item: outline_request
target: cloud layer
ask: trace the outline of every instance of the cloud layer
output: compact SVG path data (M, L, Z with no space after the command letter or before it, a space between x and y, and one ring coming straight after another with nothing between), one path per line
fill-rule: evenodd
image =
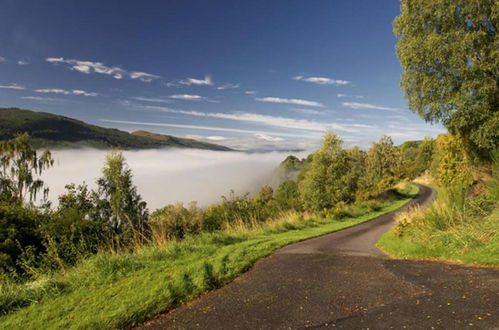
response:
M186 149L168 149L162 150L127 151L124 154L133 173L133 181L151 211L171 203L197 201L203 206L220 201L222 195L227 196L233 188L237 194L254 193L258 191L260 187L271 182L273 177L273 171L289 153L280 153L251 154L238 152L220 152ZM63 150L53 151L53 156L56 161L55 166L44 173L42 178L50 188L49 199L57 202L57 196L64 192L64 185L71 183L79 184L84 181L94 188L96 179L100 175L106 152L101 150L86 149L84 150Z

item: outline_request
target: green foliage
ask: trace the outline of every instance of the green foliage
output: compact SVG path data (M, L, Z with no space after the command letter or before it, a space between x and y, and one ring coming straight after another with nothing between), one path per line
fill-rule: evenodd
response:
M441 187L465 186L470 184L472 179L471 174L471 163L460 139L448 134L444 135L440 135L435 142L435 148L432 169L433 175Z
M44 250L41 234L38 230L39 225L46 220L47 216L41 212L33 209L26 208L16 203L12 204L0 203L0 270L15 275L16 273L23 274L25 271L20 263L22 259L28 253L28 249L31 249L41 254Z
M180 203L173 205L169 205L163 208L157 210L152 213L150 219L150 223L152 231L156 237L157 241L161 239L173 240L178 239L183 239L186 235L199 234L204 227L204 212L196 206L196 203L192 203L186 208Z
M489 152L499 147L499 95L498 86L499 50L496 34L499 27L499 3L493 0L401 0L401 14L394 22L394 32L399 38L397 53L404 71L402 76L401 85L409 102L410 109L429 122L441 122L454 134L462 138L469 150L486 159Z
M29 137L27 134L18 135L12 140L1 141L0 145L0 201L12 202L22 204L27 201L32 202L36 199L37 193L45 187L43 182L39 177L44 170L52 166L53 162L50 152L46 150L40 155L28 142ZM44 188L44 193L44 198L48 192L48 188Z
M278 173L284 180L295 179L297 174L305 165L307 161L306 159L302 160L301 160L296 157L292 155L289 155L285 160L281 162L278 169Z
M137 189L133 184L131 171L127 164L121 152L115 151L111 151L107 156L105 165L103 169L103 176L97 180L99 197L100 197L98 210L100 210L102 218L107 218L114 237L117 242L123 240L124 242L134 239L144 240L144 235L147 230L148 211L146 207L146 202L142 201L141 196L137 193Z
M274 197L276 202L278 206L281 210L294 210L299 211L302 209L302 205L298 189L298 185L295 181L291 180L286 180L281 183L277 189Z
M37 148L54 148L83 147L134 149L157 148L166 147L191 148L226 151L231 149L223 146L184 138L162 135L160 140L151 133L146 136L138 136L115 129L110 129L88 124L81 121L66 117L42 112L36 112L14 108L0 108L0 140L11 139L20 132L26 132L30 134L30 144Z
M355 195L355 187L362 161L362 154L359 150L348 152L342 149L342 141L339 137L332 133L326 133L323 140L322 147L313 154L312 162L305 169L304 173L300 175L299 188L305 208L318 211L331 208L337 203L341 201L352 201Z
M400 169L401 160L400 151L395 147L391 138L384 135L378 142L373 143L367 154L365 162L365 172L360 183L362 191L362 195L370 196L371 195L376 195L392 187L396 183L397 183L401 173L401 167Z
M394 255L402 257L429 258L438 258L460 260L466 263L474 263L494 265L499 265L499 212L499 158L493 152L492 176L481 190L470 195L469 165L465 161L465 155L458 139L449 135L442 135L437 138L434 165L437 177L440 184L438 198L428 209L417 209L404 213L397 217L397 222L391 231L383 236L379 244L384 249Z

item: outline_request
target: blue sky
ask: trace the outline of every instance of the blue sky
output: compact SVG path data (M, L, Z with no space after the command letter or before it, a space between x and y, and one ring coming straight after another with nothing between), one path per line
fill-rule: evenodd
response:
M392 21L399 12L399 1L344 0L202 1L175 0L163 1L29 1L7 0L2 2L0 14L0 106L11 106L65 115L99 125L132 131L139 129L215 142L243 149L273 149L310 148L316 146L325 130L332 130L344 138L346 144L365 147L385 134L391 135L396 142L436 135L444 131L441 126L431 126L409 111L399 86L401 70L395 54L396 39L392 32Z

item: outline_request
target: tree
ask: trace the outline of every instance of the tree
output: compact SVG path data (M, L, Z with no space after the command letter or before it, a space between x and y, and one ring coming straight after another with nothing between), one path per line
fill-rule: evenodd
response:
M300 197L298 189L298 186L296 182L292 180L286 180L281 183L277 189L275 193L275 199L279 208L286 210L293 209L298 211L301 210L301 206Z
M137 193L137 189L133 184L131 171L126 162L124 157L120 151L111 151L107 156L105 165L103 169L103 176L97 180L99 200L97 200L96 210L103 214L97 215L93 215L97 218L108 218L112 231L113 235L126 239L132 238L136 234L142 235L147 228L148 212L146 206L146 202L142 201L141 196Z
M43 171L53 165L53 161L50 151L46 150L39 155L37 151L29 144L29 134L22 134L13 139L0 142L0 200L22 204L26 203L26 198L31 203L35 200L39 191L43 189L45 198L48 193L48 188L44 187L44 183L39 177Z
M365 167L366 171L360 183L364 192L371 192L377 194L390 187L395 182L401 171L400 156L399 150L395 147L391 138L387 136L383 136L378 142L373 143L367 154L365 162Z
M442 122L452 134L460 136L470 150L474 151L477 155L486 158L489 152L499 147L499 94L498 90L499 50L496 34L498 28L499 2L491 0L401 0L401 15L397 17L394 23L394 33L399 37L397 51L403 70L401 85L408 100L410 109L429 122Z
M349 177L350 167L348 155L346 151L342 148L342 141L335 133L328 132L325 135L320 149L315 152L311 164L304 169L304 175L299 175L300 180L299 186L304 205L308 209L317 211L331 208L337 203L341 201L347 201L353 198L354 194L345 180Z

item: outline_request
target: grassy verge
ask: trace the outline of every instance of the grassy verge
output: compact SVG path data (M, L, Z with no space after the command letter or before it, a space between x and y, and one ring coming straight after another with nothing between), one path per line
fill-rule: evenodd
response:
M498 179L493 179L479 195L473 196L454 194L448 188L436 187L439 193L436 201L427 210L415 209L399 214L396 219L396 223L391 230L383 235L377 245L383 250L394 258L409 259L425 259L447 261L454 261L459 263L476 265L499 266L499 204L499 183Z
M499 265L499 233L497 230L499 222L499 209L496 209L493 213L478 223L470 223L457 226L448 231L435 231L431 233L425 230L418 230L408 235L400 237L392 230L384 234L378 243L378 246L393 257L405 259L429 259L447 261L455 261L466 264L485 265L491 265L495 266Z
M177 305L190 300L206 291L223 285L251 267L255 261L270 254L276 249L291 243L332 232L364 222L403 206L417 193L417 187L412 186L405 197L385 204L381 209L358 216L336 220L290 213L259 228L244 228L212 233L206 233L177 242L172 242L163 247L147 247L132 254L98 254L63 274L56 274L25 286L2 287L0 294L0 304L5 315L0 318L0 329L30 329L121 328L135 325Z

